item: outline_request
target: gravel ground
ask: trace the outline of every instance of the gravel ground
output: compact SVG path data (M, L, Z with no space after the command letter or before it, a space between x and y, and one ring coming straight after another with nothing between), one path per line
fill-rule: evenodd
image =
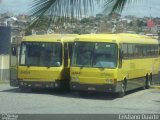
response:
M25 114L79 114L105 114L132 113L141 113L139 114L148 113L160 113L160 89L137 90L136 90L128 92L126 96L122 98L116 98L115 94L101 93L88 94L87 96L81 96L76 92L62 92L51 90L41 90L34 92L28 90L21 92L18 88L10 87L9 85L5 84L0 84L0 113Z

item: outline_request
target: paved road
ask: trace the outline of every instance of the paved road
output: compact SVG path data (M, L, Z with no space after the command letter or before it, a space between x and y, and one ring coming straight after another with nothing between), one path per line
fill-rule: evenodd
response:
M31 114L29 113L36 114L42 114L42 113L46 114L61 113L59 114L68 113L94 113L92 114L101 113L107 114L114 113L160 113L160 89L139 90L135 90L130 92L128 92L126 96L122 98L116 98L114 95L110 94L109 95L105 94L90 94L87 96L82 96L78 95L79 94L75 92L65 93L65 92L47 91L49 90L32 92L28 90L29 91L21 92L18 88L14 88L7 85L1 84L0 87L0 113L11 113L15 114L17 113L24 114L22 113Z

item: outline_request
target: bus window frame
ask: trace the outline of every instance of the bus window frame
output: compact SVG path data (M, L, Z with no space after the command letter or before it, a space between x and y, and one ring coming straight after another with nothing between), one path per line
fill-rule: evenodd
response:
M99 42L99 41L89 42L89 41L78 41L78 42L74 42L74 43L108 43L108 44L114 44L116 48L116 53L117 55L116 55L116 66L112 68L107 68L107 67L104 67L104 69L115 69L115 68L118 68L119 65L119 46L118 43L115 43L115 42ZM92 64L90 67L87 66L83 66L83 68L101 68L101 67L93 67L93 63ZM74 49L75 49L75 45L73 44L73 53L72 53L72 58L71 59L73 59L74 56L74 54L73 54L75 50ZM73 66L72 62L71 65L72 67L79 67L79 66ZM92 62L94 62L92 61ZM94 52L94 51L93 51ZM94 53L93 53L94 54ZM94 56L94 55L93 55Z
M23 41L22 43L21 41L20 48L19 57L19 61L18 66L28 66L26 65L21 64L21 60L22 50L22 45L25 43L60 43L61 45L61 49L60 53L61 59L61 65L57 67L59 67L63 66L63 46L62 42L37 42L33 41L35 42L29 41ZM32 65L32 67L47 67L49 66L40 66ZM54 68L58 66L50 66L50 67L54 67Z
M65 68L68 68L69 66L69 62L68 64L69 60L68 61L69 57L69 49L68 42L64 42L63 49L64 49L63 60L63 64Z
M159 48L157 44L145 44L131 43L122 43L121 46L122 49L123 47L123 45L127 45L127 56L125 56L124 54L123 59L127 60L128 59L138 59L153 58L158 57L158 53L155 52L160 49L157 48ZM141 46L146 46L143 48L149 48L149 54L145 56L143 54L143 49L141 50L142 54L143 55L135 55L135 52L134 54L135 49L133 51L133 55L131 56L132 57L128 56L128 49L129 45L135 45L135 47L136 49L136 45ZM151 50L152 46L154 49L154 54L152 54ZM151 47L147 47L147 45L149 46ZM123 52L123 49L122 50ZM146 50L147 52L147 49ZM139 51L138 52L139 54Z

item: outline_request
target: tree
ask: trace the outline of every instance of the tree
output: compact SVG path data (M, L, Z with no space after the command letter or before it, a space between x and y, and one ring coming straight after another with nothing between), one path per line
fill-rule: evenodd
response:
M40 24L40 20L45 16L49 16L47 21L46 22L48 27L52 24L50 23L57 21L57 18L62 17L63 19L69 17L70 19L77 18L81 18L82 16L87 14L87 12L94 10L95 4L100 5L99 3L104 2L104 12L107 11L109 11L109 13L116 12L117 12L121 13L124 8L127 4L131 4L138 0L34 0L33 5L31 8L31 15L32 19L30 22L30 27L33 27L39 24ZM64 20L61 21L64 22Z

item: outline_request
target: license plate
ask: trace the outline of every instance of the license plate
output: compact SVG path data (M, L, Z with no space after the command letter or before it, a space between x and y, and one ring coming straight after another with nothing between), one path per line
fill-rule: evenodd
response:
M35 84L36 87L41 87L43 85L41 84Z
M93 87L88 87L88 90L91 91L95 91L97 89Z

